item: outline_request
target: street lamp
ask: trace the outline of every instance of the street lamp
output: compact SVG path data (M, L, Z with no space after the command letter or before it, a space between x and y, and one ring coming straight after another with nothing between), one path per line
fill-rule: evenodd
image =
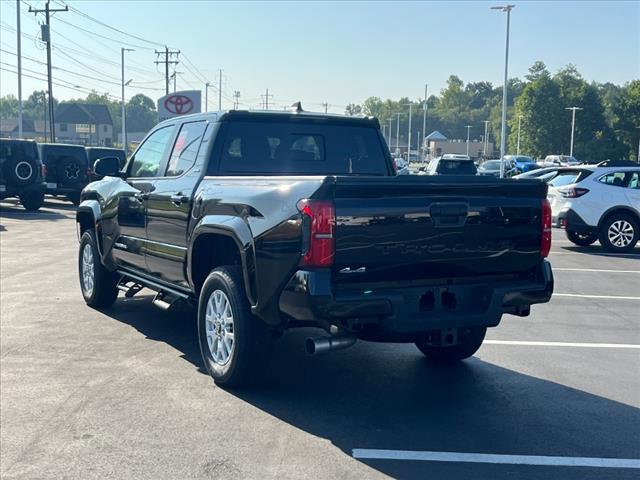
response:
M575 107L568 107L564 109L567 110L571 110L572 112L572 120L571 135L570 152L570 156L573 156L574 137L575 123L575 116L576 110L583 110L583 108L577 107L573 106Z
M523 115L518 115L518 122L517 141L517 150L516 154L519 155L520 153L520 140L521 124L521 120L523 117Z
M422 128L423 136L423 140L426 135L427 110L428 106L427 102L428 86L429 85L425 84L425 92L423 104L423 130ZM419 146L422 148L423 152L423 157L425 154L424 149L422 144ZM424 144L424 139L423 142Z
M500 177L504 179L504 173L505 167L504 162L504 158L506 147L506 121L507 99L508 67L509 41L510 13L513 8L515 8L515 5L507 5L503 6L495 6L490 8L494 10L499 10L507 13L506 35L505 56L504 79L503 91L502 108L501 142L500 153L501 160L500 167Z
M390 118L388 119L389 123L389 140L388 144L389 146L389 150L391 149L392 133L392 118Z
M399 148L399 131L400 115L401 115L398 111L397 115L397 119L396 138L396 152Z
M473 126L468 125L464 127L467 128L467 132L466 147L466 155L469 156L469 146L470 132L470 128Z
M132 80L125 83L125 67L124 62L125 56L125 52L130 52L135 50L128 48L121 47L121 89L122 89L121 94L122 95L121 102L122 132L122 140L123 148L126 154L127 149L126 128L126 122L125 99L125 88Z
M488 124L491 122L487 120L483 121L485 125L485 130L483 146L483 155L486 159L487 152L488 142Z
M208 82L206 82L205 85L205 112L208 112L208 91L211 84Z

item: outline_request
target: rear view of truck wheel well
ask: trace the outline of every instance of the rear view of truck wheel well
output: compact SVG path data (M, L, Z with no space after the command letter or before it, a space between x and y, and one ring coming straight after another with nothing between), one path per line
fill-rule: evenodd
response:
M196 291L199 292L210 271L218 267L226 265L241 265L241 256L236 242L229 236L217 234L206 234L198 237L193 245L192 254L192 278Z

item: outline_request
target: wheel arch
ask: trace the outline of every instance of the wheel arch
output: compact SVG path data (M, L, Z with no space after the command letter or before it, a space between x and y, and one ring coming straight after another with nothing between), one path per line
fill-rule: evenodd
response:
M198 294L207 276L212 269L225 265L231 265L235 264L241 267L246 292L251 305L255 305L257 296L255 277L255 261L253 239L248 226L243 220L237 217L217 216L210 216L202 219L194 229L189 244L187 254L187 276L193 290Z
M100 207L96 200L88 200L90 201L85 201L77 207L76 214L76 223L78 240L79 242L84 232L92 228L96 230L97 245L100 255L103 256L102 238L99 232Z
M633 217L638 224L640 224L640 213L635 210L631 207L623 205L619 205L610 208L604 212L600 219L598 223L598 229L602 228L603 225L606 220L613 215L622 213L623 214L627 214Z

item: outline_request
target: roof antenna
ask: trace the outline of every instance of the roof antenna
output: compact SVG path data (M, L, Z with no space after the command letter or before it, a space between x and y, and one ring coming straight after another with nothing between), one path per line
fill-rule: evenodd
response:
M303 109L300 101L293 103L290 108L296 112L296 113L300 113L303 112Z

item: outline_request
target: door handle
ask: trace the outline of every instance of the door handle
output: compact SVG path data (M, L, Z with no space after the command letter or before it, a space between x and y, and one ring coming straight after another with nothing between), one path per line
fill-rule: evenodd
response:
M149 198L149 194L144 192L140 192L135 194L134 197L135 198L140 202L142 202L148 199Z
M183 203L185 203L189 201L189 197L180 193L172 195L171 196L171 202L177 206L179 206Z

